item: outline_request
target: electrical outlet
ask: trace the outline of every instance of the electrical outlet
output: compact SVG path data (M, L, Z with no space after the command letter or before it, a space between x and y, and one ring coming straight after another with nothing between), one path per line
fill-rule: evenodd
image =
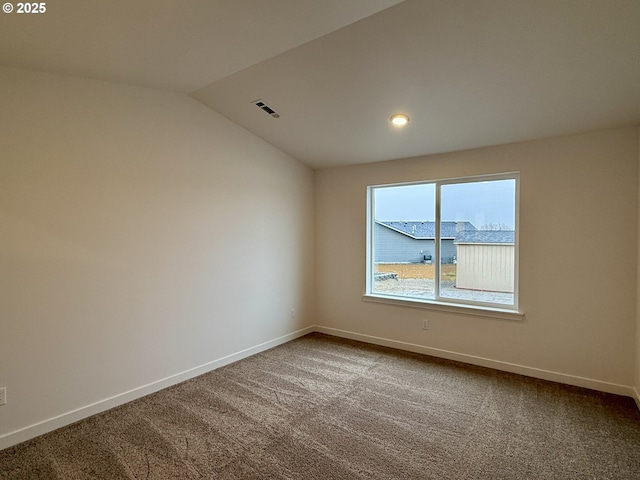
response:
M296 313L295 309L291 309L290 313L290 317L291 319L295 319L296 317Z
M0 405L5 405L7 401L5 400L7 399L6 394L6 387L1 387L0 390Z
M424 330L428 330L429 328L429 320L425 319L423 319L422 322L422 329Z

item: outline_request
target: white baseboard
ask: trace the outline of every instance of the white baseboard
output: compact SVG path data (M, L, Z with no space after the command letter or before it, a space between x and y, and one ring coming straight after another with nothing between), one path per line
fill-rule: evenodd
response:
M637 389L631 386L622 385L530 367L424 346L322 326L311 326L243 350L188 370L77 409L12 432L0 436L0 450L10 447L91 416L121 405L174 385L290 341L313 332L317 332L388 347L462 362L528 376L620 395L632 397L640 410L640 395Z
M633 387L633 397L639 410L640 410L640 393L638 390L639 387L635 387L634 389Z
M315 331L322 333L359 341L442 358L464 362L469 364L491 368L498 370L556 382L634 398L640 410L640 398L637 391L634 387L606 382L583 377L565 374L501 361L429 347L373 336L322 326L315 326Z
M0 436L0 450L13 446L41 435L91 416L121 405L211 371L221 367L264 351L315 331L315 327L308 327L297 331L257 345L168 377L77 409L12 432Z

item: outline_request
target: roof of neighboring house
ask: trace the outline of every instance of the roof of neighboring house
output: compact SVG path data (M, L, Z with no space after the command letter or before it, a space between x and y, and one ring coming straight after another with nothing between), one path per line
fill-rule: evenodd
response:
M460 244L478 244L482 243L487 244L515 244L515 232L510 230L479 230L477 231L468 231L460 232L453 243Z
M478 230L474 225L467 221L453 222L455 221L445 221L441 223L441 237L444 239L454 239L454 243L459 244L515 244L515 232L511 230ZM420 240L435 239L435 222L431 221L377 221L375 222L414 239Z
M415 239L435 239L435 222L431 221L376 221L376 223L394 230ZM468 221L462 221L458 222L452 221L443 221L441 224L441 238L455 239L460 232L471 231L477 231L476 227Z

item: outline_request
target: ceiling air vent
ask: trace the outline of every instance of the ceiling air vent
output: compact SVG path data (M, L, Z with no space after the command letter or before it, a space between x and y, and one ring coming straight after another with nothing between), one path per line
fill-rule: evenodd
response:
M267 113L274 118L279 118L280 114L275 111L274 109L267 105L264 101L260 100L256 100L252 102L252 103Z

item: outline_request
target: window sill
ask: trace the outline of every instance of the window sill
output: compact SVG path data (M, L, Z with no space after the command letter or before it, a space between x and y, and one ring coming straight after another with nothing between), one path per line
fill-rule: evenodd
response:
M414 308L432 310L445 313L487 317L503 320L520 321L524 320L525 314L520 311L475 305L453 304L431 300L423 300L400 297L369 294L363 294L363 301Z

